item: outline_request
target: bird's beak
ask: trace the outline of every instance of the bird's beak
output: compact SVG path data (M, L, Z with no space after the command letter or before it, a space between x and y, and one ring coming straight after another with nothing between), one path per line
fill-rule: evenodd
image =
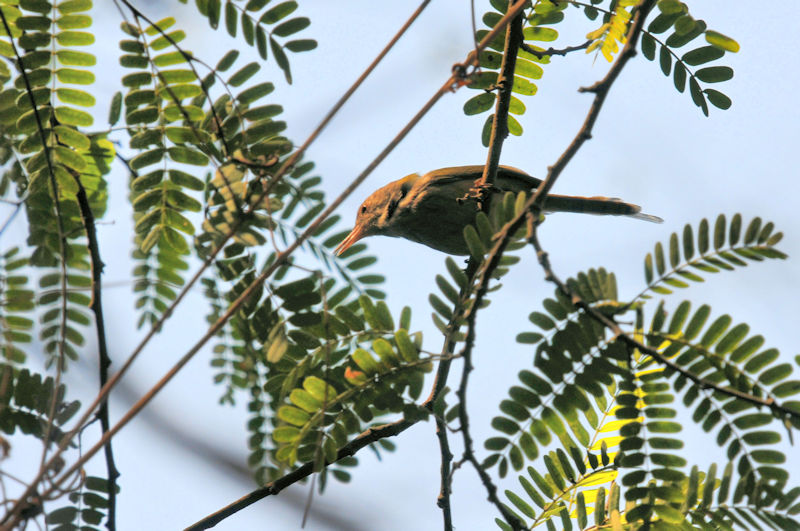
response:
M334 252L337 256L343 253L355 243L367 235L365 230L361 226L357 224L352 230L336 248Z

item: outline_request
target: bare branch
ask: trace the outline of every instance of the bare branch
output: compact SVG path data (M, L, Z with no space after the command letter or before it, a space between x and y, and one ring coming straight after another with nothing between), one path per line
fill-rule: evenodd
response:
M564 48L558 49L551 47L545 50L538 50L524 42L520 44L521 49L530 54L535 56L540 59L551 56L565 56L568 54L573 52L587 49L593 41L592 40L588 40L582 44L574 46L569 46Z
M314 470L314 462L308 462L282 477L255 490L231 504L206 517L185 529L185 531L197 531L211 528L226 518L262 499L277 494L287 487L309 476ZM393 423L371 428L365 431L352 441L340 449L334 462L353 455L366 446L381 439L398 435L416 423L418 421L409 421L402 419ZM325 461L324 467L333 463Z
M90 308L94 314L98 346L98 358L99 384L101 388L108 382L108 372L111 362L108 350L103 311L102 306L102 274L104 267L100 254L96 231L95 219L84 187L78 174L71 172L74 179L78 186L77 199L87 238L87 244L91 261L92 284L91 288L92 294ZM116 480L120 475L115 463L110 439L104 447L107 478L108 512L106 526L109 531L116 529L116 503L117 489ZM108 401L104 400L99 406L97 413L103 434L107 433L110 427Z
M506 35L500 73L497 80L498 92L490 139L486 165L479 185L485 189L494 182L499 164L503 143L508 135L508 116L514 79L517 55L520 47L524 40L522 32L522 14L511 20ZM514 0L509 0L509 8L513 8ZM524 3L524 0L519 0L519 3Z

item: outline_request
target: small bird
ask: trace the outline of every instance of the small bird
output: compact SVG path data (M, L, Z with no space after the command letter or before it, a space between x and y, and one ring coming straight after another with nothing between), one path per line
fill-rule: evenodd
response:
M437 169L421 176L415 173L388 184L374 192L363 202L358 211L355 226L334 251L338 256L358 241L368 236L379 235L405 238L451 255L468 255L469 251L463 236L463 229L474 222L479 209L476 198L463 200L481 177L484 169L483 164ZM658 223L663 222L661 218L640 212L640 207L614 198L547 195L544 206L544 212L571 212L601 215L621 215ZM493 188L505 192L533 191L543 182L520 170L509 166L499 166ZM493 202L502 195L492 194Z

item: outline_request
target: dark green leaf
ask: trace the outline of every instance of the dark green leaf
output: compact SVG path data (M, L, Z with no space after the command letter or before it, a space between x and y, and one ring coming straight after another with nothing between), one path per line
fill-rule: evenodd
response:
M695 76L700 80L707 83L716 83L726 81L732 78L734 73L732 68L725 66L714 66L712 67L707 67L700 69L695 72Z

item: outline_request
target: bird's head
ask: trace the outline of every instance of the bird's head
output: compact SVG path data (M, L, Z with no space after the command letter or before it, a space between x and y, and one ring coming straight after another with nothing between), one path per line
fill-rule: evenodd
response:
M372 193L359 207L354 228L335 249L335 254L340 255L355 243L366 237L376 235L392 235L392 227L398 217L398 207L409 191L415 181L419 178L419 174L412 174L401 179L390 183Z

